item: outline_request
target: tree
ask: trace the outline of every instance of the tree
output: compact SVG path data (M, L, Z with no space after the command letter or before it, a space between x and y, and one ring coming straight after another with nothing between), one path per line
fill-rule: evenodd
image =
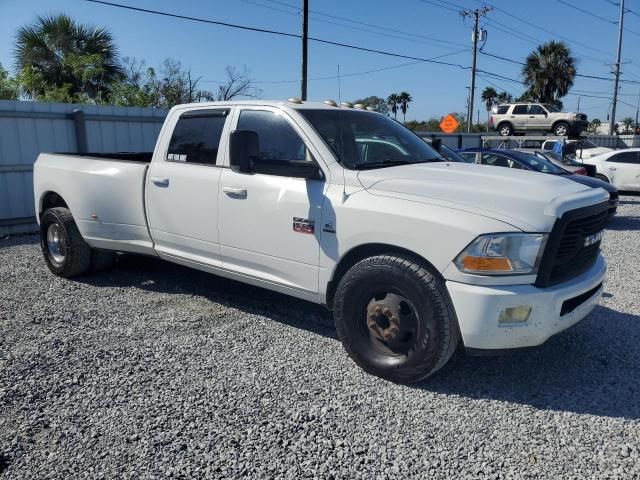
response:
M19 97L19 85L16 79L10 77L8 72L2 67L2 64L0 64L0 100L17 100Z
M526 93L533 101L557 105L559 99L567 94L573 85L576 74L576 61L567 45L563 42L549 41L537 47L537 49L527 56L522 71L524 82L528 88Z
M497 95L498 97L498 92L492 87L488 86L481 92L481 98L485 103L487 113L487 117L489 120L490 112L496 101ZM488 122L487 124L487 132L488 130Z
M408 104L413 100L410 94L404 91L403 91L398 94L398 96L399 106L402 112L403 116L403 123L406 123L406 113L408 109Z
M498 104L502 104L509 103L513 101L513 96L509 93L505 91L501 91L503 92L498 93L496 97L496 103Z
M400 101L400 100L397 94L390 94L387 99L387 103L390 109L394 116L394 119L397 119L397 113Z
M389 111L389 107L386 100L382 98L375 96L370 96L363 99L354 100L352 103L354 104L362 104L369 108L371 108L375 111L384 115L388 115Z
M632 134L634 130L633 128L635 123L634 119L630 117L627 117L623 119L622 118L621 123L624 127L623 134Z
M594 118L589 124L587 130L590 133L596 134L597 133L599 128L602 123L600 119L596 118Z
M100 102L108 96L109 88L113 82L122 76L122 70L118 62L118 53L111 34L103 27L79 24L65 14L53 16L38 16L34 24L23 26L18 30L14 55L22 89L27 96L39 100L61 99L65 101Z
M257 98L261 96L262 92L260 89L254 86L253 81L249 76L249 71L245 65L241 71L238 71L234 66L227 66L225 70L227 77L227 82L219 86L216 98L219 101L228 101L238 97L246 97Z

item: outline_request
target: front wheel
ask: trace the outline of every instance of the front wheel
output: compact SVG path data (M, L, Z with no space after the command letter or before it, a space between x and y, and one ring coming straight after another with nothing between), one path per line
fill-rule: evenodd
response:
M381 255L362 260L351 268L340 281L334 298L334 314L337 332L344 347L352 359L367 372L392 381L402 383L413 383L426 378L438 370L450 359L459 341L458 325L452 305L442 281L423 266L411 258L391 255Z
M569 133L569 126L567 123L563 122L558 122L554 127L553 131L555 136L567 136Z
M609 179L605 176L601 174L596 174L596 178L603 181L607 183L610 183Z

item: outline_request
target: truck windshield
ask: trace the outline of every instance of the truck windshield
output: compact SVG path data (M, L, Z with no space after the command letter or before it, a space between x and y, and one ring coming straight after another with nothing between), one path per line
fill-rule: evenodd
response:
M309 122L332 150L342 165L350 169L362 169L381 168L399 165L444 161L443 157L415 134L397 122L385 116L369 112L340 109L304 109L298 110Z

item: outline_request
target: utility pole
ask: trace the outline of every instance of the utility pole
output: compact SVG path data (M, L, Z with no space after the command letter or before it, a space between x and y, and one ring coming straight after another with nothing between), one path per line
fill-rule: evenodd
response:
M464 18L469 17L473 17L474 22L472 36L472 58L471 77L467 116L467 132L471 131L473 109L475 88L476 66L478 35L478 21L481 16L484 16L492 9L486 6L480 9L470 10L465 9L459 13Z
M639 93L635 119L635 129L637 130L640 126L638 123L639 118L640 102L640 93Z
M618 92L620 70L621 54L623 30L624 12L625 14L624 0L620 0L619 26L618 35L617 57L615 67L615 72L614 87L611 113L609 131L609 135L613 135L614 131L616 111Z
M576 112L580 112L580 105L581 97L579 96L578 95L577 108Z
M301 101L307 101L307 74L308 52L308 17L309 11L308 4L308 0L303 0L302 19L302 51L301 74Z

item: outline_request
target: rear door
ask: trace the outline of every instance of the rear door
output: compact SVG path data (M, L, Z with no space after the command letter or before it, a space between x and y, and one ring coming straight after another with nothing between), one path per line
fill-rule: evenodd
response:
M640 189L640 152L636 151L622 151L608 158L604 163L606 169L605 173L610 179L612 184L617 188L622 190L627 189Z
M172 256L210 265L221 265L219 242L217 202L222 160L228 131L229 108L176 111L168 121L167 128L173 127L170 141L159 146L147 176L146 195L148 222L156 250L160 255Z
M224 268L242 274L309 294L317 294L318 284L322 205L324 199L325 181L289 177L285 174L241 173L225 168L222 173L219 203L220 247ZM269 107L244 107L237 109L234 130L249 130L257 132L259 137L260 157L264 160L304 160L315 162L311 142L305 143L304 133L287 114L278 109Z

